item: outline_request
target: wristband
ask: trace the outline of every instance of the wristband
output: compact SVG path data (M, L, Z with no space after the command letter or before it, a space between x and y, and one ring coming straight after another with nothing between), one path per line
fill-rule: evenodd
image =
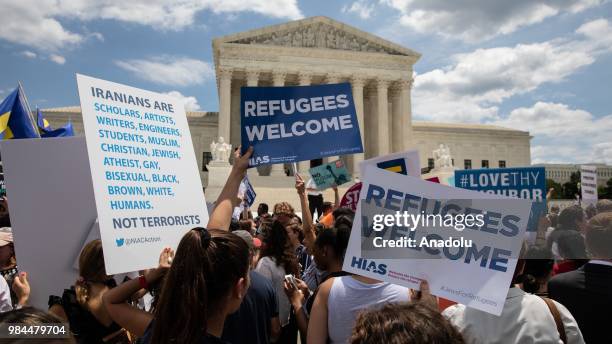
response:
M142 290L143 289L147 289L148 291L148 284L144 275L140 275L138 278L139 284Z

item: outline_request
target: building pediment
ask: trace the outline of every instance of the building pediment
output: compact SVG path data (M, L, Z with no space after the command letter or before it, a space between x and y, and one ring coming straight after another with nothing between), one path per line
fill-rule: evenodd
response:
M418 53L386 40L329 18L319 16L258 29L227 36L215 39L214 45L225 43L252 45L269 45L285 47L308 48L316 48L365 52L370 52L397 55L420 57Z

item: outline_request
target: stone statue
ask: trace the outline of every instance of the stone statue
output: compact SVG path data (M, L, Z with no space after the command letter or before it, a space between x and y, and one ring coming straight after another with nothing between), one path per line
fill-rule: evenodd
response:
M218 143L213 140L210 146L212 157L212 161L219 162L229 162L230 155L232 151L232 145L225 142L223 137L219 137Z
M433 156L435 160L435 169L448 168L452 168L453 166L450 150L447 145L441 144L440 144L438 149L434 150L433 152Z

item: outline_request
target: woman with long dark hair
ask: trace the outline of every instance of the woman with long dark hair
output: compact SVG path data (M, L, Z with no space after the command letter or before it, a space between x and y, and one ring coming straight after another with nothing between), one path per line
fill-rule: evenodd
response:
M103 295L116 285L115 281L111 276L107 275L105 269L102 242L98 239L89 242L83 248L79 257L79 276L74 286L69 289L65 289L61 297L57 296L51 296L49 302L49 312L59 317L70 324L70 329L78 343L129 343L129 338L127 334L110 316L103 304Z
M245 175L252 149L251 147L243 157L236 150L234 164L225 186L217 200L215 209L210 216L208 227L214 229L194 228L185 234L178 245L175 257L170 249L165 249L160 256L160 266L156 269L149 270L140 278L124 283L105 295L104 302L112 318L118 323L138 336L142 336L144 343L224 343L220 338L226 316L238 309L248 288L249 256L249 248L244 240L228 231L238 187ZM165 275L160 296L153 314L132 307L125 302L133 293L159 279Z
M291 305L287 297L284 292L283 284L285 279L285 275L290 275L299 276L299 268L296 256L291 246L286 229L280 221L266 219L262 224L263 247L261 253L261 257L255 270L263 276L269 279L275 289L278 299L280 324L282 328L278 343L290 342L295 343L295 339L297 334L297 330L295 326L288 326L291 314Z

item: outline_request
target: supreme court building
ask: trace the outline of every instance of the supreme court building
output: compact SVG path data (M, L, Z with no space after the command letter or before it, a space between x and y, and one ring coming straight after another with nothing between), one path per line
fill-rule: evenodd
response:
M212 42L219 100L219 112L188 112L190 128L204 186L207 181L206 163L210 155L210 143L220 136L236 147L240 144L240 88L244 86L273 86L306 85L347 82L351 85L365 153L341 157L353 173L358 173L358 163L364 159L412 148L419 149L422 168L433 167L432 151L442 144L449 146L456 168L486 168L530 166L530 136L528 132L488 125L412 121L411 93L413 82L413 65L422 57L419 53L327 17L318 16L216 38ZM76 131L81 133L82 127L79 107L42 110L46 117L54 125L62 124L69 118L73 121ZM283 176L283 165L257 169L257 177ZM298 165L301 172L308 170L308 162L303 162Z

